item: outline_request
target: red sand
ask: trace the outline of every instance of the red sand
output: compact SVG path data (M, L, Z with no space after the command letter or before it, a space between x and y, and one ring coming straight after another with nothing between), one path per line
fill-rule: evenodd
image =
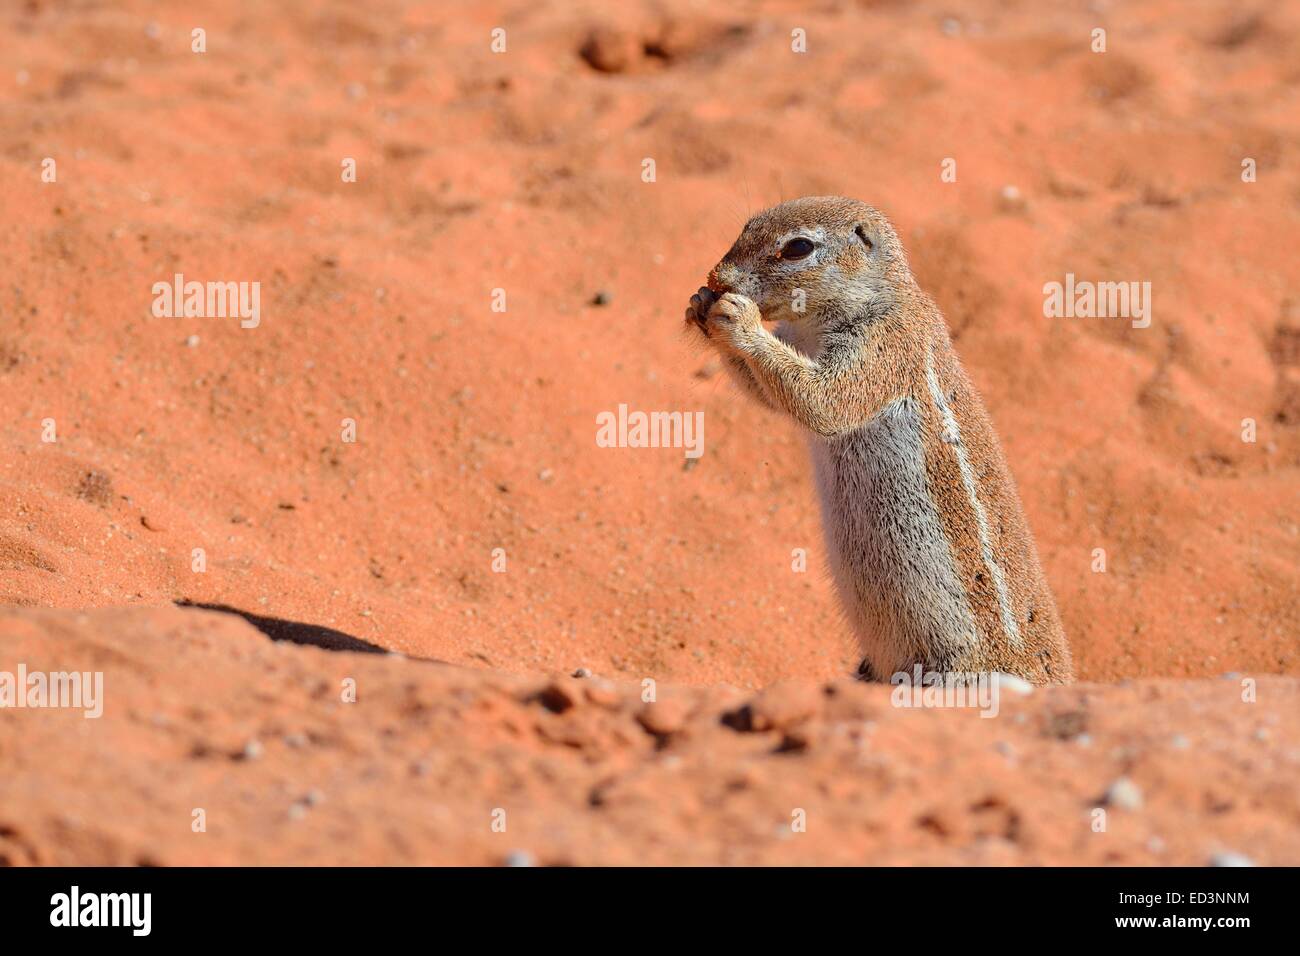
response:
M1295 678L1260 678L1257 704L1244 704L1237 680L1148 681L1120 686L1082 685L1001 696L999 714L893 708L890 688L851 681L777 683L756 695L731 689L660 685L655 704L642 704L639 685L598 678L546 680L378 655L334 652L276 644L231 615L180 609L91 613L18 611L0 621L6 652L48 671L72 659L105 669L105 714L95 721L71 711L5 711L0 746L0 862L37 864L502 863L514 858L540 864L1206 864L1217 854L1243 853L1260 865L1299 860L1300 684ZM1120 778L1137 788L1137 800L1105 800ZM342 701L343 681L355 681L356 701ZM1093 830L1096 810L1106 810L1104 833ZM204 832L193 832L196 809L203 811Z
M119 4L82 10L31 0L0 19L0 179L8 228L0 246L0 603L92 609L215 603L471 669L271 644L236 618L173 610L86 612L83 621L21 614L0 623L0 664L105 669L106 718L0 710L0 862L490 862L515 848L546 862L1203 862L1221 844L1265 863L1298 863L1296 676L1299 672L1300 242L1300 10L1215 3L1191 23L1177 3L1126 4L1097 15L1036 4L911 5L758 3L725 12L682 2L410 9L400 4ZM1025 722L889 709L887 690L835 684L853 716L820 715L807 751L771 755L775 740L719 727L716 714L779 680L826 708L819 687L850 675L857 659L828 585L806 452L792 425L751 407L680 331L681 309L750 213L785 196L854 194L891 214L995 418L1086 685L1031 695ZM706 455L690 468L679 450L599 449L594 416L618 407L706 411ZM179 272L195 280L261 281L262 324L242 330L237 318L154 318L151 286ZM1043 318L1042 286L1065 277L1153 283L1154 322ZM700 710L662 752L630 716L636 684L650 676ZM522 697L579 666L619 683L614 704L554 715ZM1103 840L1087 830L1087 807L1120 772L1154 793ZM1041 733L1037 724L1087 700L1091 749ZM366 675L369 706L313 712L339 674ZM509 837L471 830L495 806L528 808ZM1237 681L1207 680L1230 670L1260 679L1260 703L1241 705ZM783 841L771 829L809 803L809 832ZM298 755L275 741L296 728L329 741ZM287 805L313 786L328 799L291 824ZM194 805L223 821L201 839L185 824ZM261 760L229 762L249 736L266 740ZM1108 52L1088 51L1093 27L1108 29ZM790 553L810 552L810 573L791 573ZM808 54L789 51L794 27L808 31ZM190 52L192 27L207 29L207 53ZM340 182L342 158L358 160L358 182ZM939 181L944 157L958 160L957 183ZM507 28L507 53L488 49L495 26ZM1257 160L1258 182L1241 182L1242 157ZM40 182L43 158L57 160L57 183ZM616 797L587 799L606 778Z

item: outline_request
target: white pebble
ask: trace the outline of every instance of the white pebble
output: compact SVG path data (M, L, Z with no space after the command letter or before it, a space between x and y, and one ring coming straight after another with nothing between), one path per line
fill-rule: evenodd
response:
M1140 789L1128 777L1120 777L1112 783L1105 796L1105 804L1128 810L1139 810L1143 804L1143 797Z
M1022 696L1027 696L1033 692L1033 685L1024 679L1014 675L999 672L995 672L995 687L1013 692Z

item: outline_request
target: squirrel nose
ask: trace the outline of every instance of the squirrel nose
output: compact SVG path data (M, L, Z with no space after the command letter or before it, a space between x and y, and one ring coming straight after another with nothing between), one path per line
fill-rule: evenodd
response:
M712 291L719 294L735 291L738 275L738 271L735 266L725 263L720 263L710 272L706 282L707 287Z

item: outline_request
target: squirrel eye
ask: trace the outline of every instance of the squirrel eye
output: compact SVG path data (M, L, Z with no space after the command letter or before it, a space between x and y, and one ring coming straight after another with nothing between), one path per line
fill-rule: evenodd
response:
M805 258L813 252L815 246L810 240L803 238L795 238L786 243L780 253L780 258L784 260L796 260Z

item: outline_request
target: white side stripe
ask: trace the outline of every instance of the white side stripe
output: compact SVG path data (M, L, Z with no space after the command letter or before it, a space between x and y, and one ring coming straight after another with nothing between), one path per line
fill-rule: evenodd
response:
M943 441L954 449L965 489L971 503L977 524L982 556L994 583L999 605L1004 630L1012 644L1017 647L1023 645L1017 622L1012 611L1002 571L996 561L991 544L989 527L986 514L977 494L974 473L961 440L960 428L941 391L933 366L933 352L927 351L926 377L931 397L941 416L943 427Z

